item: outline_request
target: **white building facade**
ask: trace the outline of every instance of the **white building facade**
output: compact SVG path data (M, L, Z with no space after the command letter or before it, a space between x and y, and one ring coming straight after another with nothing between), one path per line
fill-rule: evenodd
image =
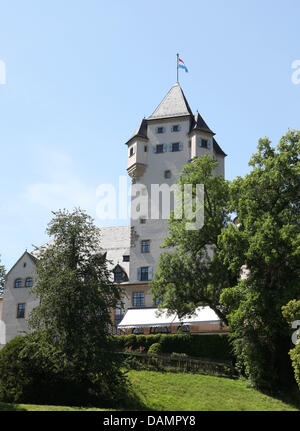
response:
M112 261L112 274L117 282L120 282L124 290L124 304L127 324L126 331L131 332L138 328L138 332L151 333L151 321L142 325L127 317L131 309L152 309L156 307L150 289L150 284L157 267L163 238L167 236L167 217L163 213L162 196L159 206L154 197L159 187L172 186L177 180L183 166L207 152L219 162L215 174L224 176L224 160L226 155L214 139L214 133L207 125L199 113L193 114L190 108L180 85L176 82L150 117L143 119L132 137L125 143L128 147L128 156L127 171L132 180L133 194L130 226L108 227L101 228L102 235L101 242L102 249L107 251L107 258ZM26 320L32 308L39 302L30 295L30 288L34 279L36 260L33 254L25 252L9 272L7 276L5 289L2 300L2 314L0 309L0 346L27 330ZM210 315L210 320L201 323L199 319L193 319L195 332L220 332L220 322L217 316L202 311L201 315ZM113 313L113 322L118 326L125 314L118 310ZM174 209L174 203L171 198L170 209ZM159 326L153 321L153 328Z

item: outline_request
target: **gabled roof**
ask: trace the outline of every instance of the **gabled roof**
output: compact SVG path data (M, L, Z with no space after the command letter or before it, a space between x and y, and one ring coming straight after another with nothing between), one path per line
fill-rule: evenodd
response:
M34 256L26 250L17 261L12 267L6 274L6 278L15 267L21 260L25 255L29 255L27 256L32 260L35 265L37 261L37 260L35 256Z
M193 115L188 103L182 90L178 82L170 89L170 90L155 110L152 115L148 117L149 120L160 119L181 116Z
M208 127L208 126L201 116L198 111L197 112L195 115L191 125L191 132L195 130L198 130L213 134L215 133Z
M125 144L127 145L133 138L137 138L148 139L147 134L147 120L144 118L139 125L133 135Z

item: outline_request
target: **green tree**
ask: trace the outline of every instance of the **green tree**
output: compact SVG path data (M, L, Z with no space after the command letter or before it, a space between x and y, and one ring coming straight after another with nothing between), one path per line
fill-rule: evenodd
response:
M280 141L277 148L273 148L268 138L259 140L258 151L252 157L249 164L252 169L250 173L243 178L237 178L231 185L231 210L236 211L239 223L238 228L231 226L223 230L218 240L221 260L231 273L236 275L244 264L249 272L246 279L240 279L238 283L224 290L221 296L221 302L227 308L232 340L239 367L254 384L261 389L276 390L285 386L291 381L291 369L288 354L290 347L290 329L282 316L281 309L289 300L299 297L300 287L299 277L300 261L300 163L299 159L300 145L300 131L289 131Z
M1 260L0 261L0 296L3 292L5 283L5 275L6 273L5 268L2 264L1 266ZM0 257L1 258L1 254Z
M36 282L31 292L39 299L39 305L34 308L29 318L29 326L33 331L28 338L26 356L32 351L34 358L38 354L41 365L63 374L67 380L80 383L84 385L91 383L94 388L98 385L98 389L112 398L114 391L114 386L122 376L119 370L119 365L116 355L108 353L111 349L108 336L111 323L111 310L115 308L121 297L120 287L111 281L111 273L108 269L106 255L100 249L100 231L93 223L93 219L80 209L76 209L70 213L66 210L54 212L54 217L48 226L47 233L54 239L41 249L37 262Z
M223 321L227 323L226 308L220 304L220 295L224 288L231 286L236 280L219 259L218 237L223 229L227 227L230 220L229 207L229 183L220 175L215 176L214 172L218 162L208 155L204 156L183 167L178 183L183 193L185 184L192 184L194 198L197 184L204 184L204 226L198 230L187 230L187 224L190 220L184 212L182 219L176 219L173 213L170 218L168 227L169 235L163 242L162 247L170 250L161 254L157 271L154 276L152 283L152 291L155 297L160 300L159 307L168 309L170 313L177 312L180 317L193 313L198 306L209 305Z
M300 390L300 347L299 334L300 312L300 300L290 300L287 305L282 307L282 312L283 316L290 326L296 333L291 335L296 338L292 341L297 344L289 352L290 357L292 361L292 365L294 370L294 375ZM294 322L296 323L296 327L292 327Z

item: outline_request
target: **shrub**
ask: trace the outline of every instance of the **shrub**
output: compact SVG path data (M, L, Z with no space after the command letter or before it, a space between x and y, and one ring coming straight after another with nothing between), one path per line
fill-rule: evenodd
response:
M294 369L294 373L295 377L300 390L300 343L298 343L295 347L295 348L290 351L289 354L291 358L292 362L292 365Z
M229 342L229 338L227 334L213 334L201 335L179 334L157 334L153 335L142 336L140 335L114 336L116 339L115 343L118 345L119 349L124 349L131 346L134 351L140 346L145 347L146 351L155 343L161 343L161 352L170 354L174 352L179 353L184 353L190 356L200 357L217 360L233 360L233 355L231 351L231 347Z
M148 351L148 354L151 355L155 355L161 353L161 344L159 343L155 343L151 345Z
M188 357L188 355L184 353L179 353L173 352L173 354L172 352L170 356L171 358L172 359L187 359Z
M112 362L112 367L95 374L85 375L79 379L75 373L71 376L64 370L60 370L54 369L48 358L38 356L34 344L30 344L28 350L28 337L17 337L5 345L0 352L0 401L4 402L17 403L59 404L64 405L89 405L110 407L126 402L127 392L126 380L122 372Z

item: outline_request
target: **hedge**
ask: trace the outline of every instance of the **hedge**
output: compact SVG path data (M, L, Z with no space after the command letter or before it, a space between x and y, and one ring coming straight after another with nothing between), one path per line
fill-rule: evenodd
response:
M123 373L109 370L107 375L103 372L92 375L88 374L79 380L77 375L66 377L64 370L53 369L52 364L45 358L41 361L35 357L36 352L34 344L32 347L32 355L24 352L24 348L27 342L27 337L19 336L7 343L0 352L0 402L13 403L40 404L71 405L89 405L107 407L126 405L129 396L127 384Z
M161 352L170 354L174 352L177 353L184 353L190 356L206 358L218 360L233 360L233 356L229 340L228 334L209 334L201 335L179 334L170 334L140 335L130 334L132 335L112 336L112 340L119 350L127 350L125 349L137 350L141 347L148 351L151 345L155 343L160 343L161 347Z

